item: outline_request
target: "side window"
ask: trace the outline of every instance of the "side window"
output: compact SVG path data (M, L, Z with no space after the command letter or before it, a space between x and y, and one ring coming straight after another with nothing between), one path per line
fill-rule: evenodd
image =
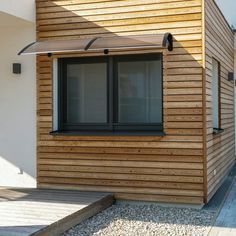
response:
M213 58L212 61L212 105L213 123L213 129L220 129L220 116L221 118L220 113L220 64L217 60Z

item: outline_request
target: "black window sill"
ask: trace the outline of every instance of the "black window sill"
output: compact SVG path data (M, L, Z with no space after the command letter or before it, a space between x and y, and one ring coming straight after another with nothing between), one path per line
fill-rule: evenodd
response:
M223 133L224 131L224 129L217 128L213 128L213 133L214 135Z
M54 136L164 136L166 135L165 132L161 131L119 131L115 132L103 131L65 131L53 131L49 133Z

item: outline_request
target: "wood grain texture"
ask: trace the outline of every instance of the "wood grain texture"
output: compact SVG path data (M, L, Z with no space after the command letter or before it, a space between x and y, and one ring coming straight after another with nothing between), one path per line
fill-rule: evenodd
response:
M37 236L60 235L67 230L84 220L96 214L110 206L111 206L114 201L114 197L112 194L97 192L86 192L76 191L29 189L16 189L0 188L0 236L23 236L32 235Z
M47 1L37 0L37 36L39 40L65 39L82 38L97 36L143 34L152 34L169 32L174 35L174 48L173 52L163 51L164 57L164 130L167 136L161 137L149 136L145 137L103 136L52 136L48 134L52 129L52 98L53 94L52 81L52 59L45 56L37 56L38 106L37 112L38 122L38 187L80 189L98 191L113 191L118 199L123 199L193 203L203 204L203 162L204 158L203 143L203 121L202 50L202 0L191 0L187 1L175 0L95 0ZM147 50L131 51L117 53L148 53L156 51ZM72 56L87 56L79 53L63 55L59 54L55 57Z
M205 48L206 53L205 58L205 71L206 105L206 125L207 129L206 136L206 163L207 173L206 177L207 185L207 202L213 196L235 162L235 152L234 148L235 143L234 128L234 83L228 81L228 72L234 72L234 38L233 33L229 26L213 0L205 0ZM212 99L211 85L212 77L212 59L214 58L220 62L220 99L221 127L225 131L222 133L217 135L213 135L213 128L212 107L211 103Z

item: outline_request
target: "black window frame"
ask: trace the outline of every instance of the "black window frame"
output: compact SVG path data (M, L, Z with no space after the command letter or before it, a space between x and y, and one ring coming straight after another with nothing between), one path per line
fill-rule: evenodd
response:
M59 130L68 131L85 131L89 130L98 131L102 131L109 130L108 125L108 123L83 123L73 124L67 123L64 121L66 117L66 99L63 99L66 97L67 85L67 63L74 64L83 64L90 63L88 64L97 63L108 63L108 61L106 57L76 57L72 58L60 58L58 61L59 76L57 77L59 78L58 85L58 102L59 100L58 107L58 116ZM109 78L108 73L109 69L107 65L107 102L108 104L109 100ZM109 113L107 108L107 110L107 117ZM107 103L107 107L108 109L108 105ZM108 116L107 119L108 121Z
M99 133L103 132L114 133L126 132L130 133L137 132L158 132L163 131L163 53L154 53L152 54L142 54L128 55L108 56L86 57L81 57L59 58L58 61L58 128L60 132L95 132ZM136 61L150 61L153 60L161 60L161 93L162 100L160 109L162 113L162 123L118 123L118 63L121 61L125 61L129 62ZM103 62L107 63L107 123L84 123L70 124L65 122L66 112L66 108L67 72L67 64L100 63L98 62Z

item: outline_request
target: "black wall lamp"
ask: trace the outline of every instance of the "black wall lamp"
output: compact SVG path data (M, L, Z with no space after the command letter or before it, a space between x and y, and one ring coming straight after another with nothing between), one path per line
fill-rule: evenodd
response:
M234 73L233 72L229 72L228 75L228 81L233 81L234 79Z
M21 64L19 63L13 63L13 73L16 74L21 74Z

